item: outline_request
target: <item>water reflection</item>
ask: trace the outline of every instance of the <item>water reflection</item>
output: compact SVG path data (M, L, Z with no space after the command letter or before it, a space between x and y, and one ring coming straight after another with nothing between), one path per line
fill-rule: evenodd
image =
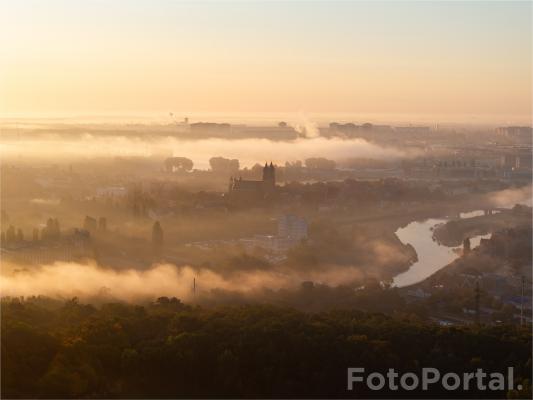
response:
M399 287L411 285L419 282L425 279L454 260L459 256L458 248L444 246L436 242L433 238L433 231L436 225L445 223L451 219L430 219L423 221L416 221L412 222L405 227L397 230L396 234L403 244L411 244L414 248L418 256L418 261L413 264L408 270L394 277L393 281L393 285ZM530 191L525 198L502 202L498 207L511 209L516 204L525 205L531 207L533 202ZM490 238L491 234L488 234L475 236L470 238L471 248L477 247L483 238ZM476 210L471 212L459 213L460 218L470 218L480 216L484 214L484 210Z
M417 252L418 260L406 271L396 276L393 281L393 285L400 287L414 284L423 280L432 274L450 263L459 256L458 248L443 246L433 239L433 230L436 225L446 223L448 219L430 219L423 221L418 221L412 222L405 227L397 230L396 234L401 241L405 244L411 244ZM477 247L483 238L489 238L492 234L488 234L475 236L470 239L472 248Z
M475 211L460 213L459 216L462 219L467 218L471 218L485 215L483 210L475 210Z

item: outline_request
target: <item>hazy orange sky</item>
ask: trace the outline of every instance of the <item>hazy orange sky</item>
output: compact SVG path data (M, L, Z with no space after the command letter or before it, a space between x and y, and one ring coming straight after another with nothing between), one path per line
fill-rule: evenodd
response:
M473 114L527 117L531 115L532 58L531 21L531 2L339 2L190 2L168 1L72 1L3 1L0 10L0 33L3 40L0 49L1 116L84 114L135 112L326 112L436 114Z

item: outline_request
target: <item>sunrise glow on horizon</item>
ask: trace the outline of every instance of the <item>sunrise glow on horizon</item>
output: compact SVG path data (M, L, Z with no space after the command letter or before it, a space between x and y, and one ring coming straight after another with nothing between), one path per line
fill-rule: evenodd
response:
M239 112L378 113L421 115L495 115L510 119L528 120L531 116L532 98L531 2L311 2L152 2L140 0L128 2L39 1L3 2L1 6L0 33L5 40L0 50L2 60L0 116L25 115L109 114L125 112L158 112L174 110L201 112Z

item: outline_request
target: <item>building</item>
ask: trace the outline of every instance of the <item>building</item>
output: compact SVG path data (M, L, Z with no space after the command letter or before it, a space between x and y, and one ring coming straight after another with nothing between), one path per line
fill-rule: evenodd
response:
M531 181L532 171L532 158L530 149L524 149L520 148L502 155L501 158L500 165L503 177L507 179L516 179L520 180Z
M235 125L232 126L232 138L262 138L272 140L295 140L298 136L298 132L292 127L282 124L277 126L257 126Z
M292 241L297 242L307 238L308 225L304 219L292 214L289 214L278 217L278 236L281 237L286 238Z
M429 134L430 132L430 127L426 126L399 126L394 128L394 129L397 133L408 134Z
M506 169L512 169L516 168L519 161L518 157L514 154L506 154L501 156L500 167Z
M531 138L533 134L533 128L524 126L510 126L508 127L500 127L496 129L497 133L511 138L527 140L531 141Z
M287 239L274 235L261 235L257 234L259 235L254 235L254 237L249 239L241 239L241 243L245 245L248 250L252 250L255 248L260 248L267 251L267 252L280 254L281 253L286 253L291 246L291 245Z
M513 142L518 144L522 144L530 146L532 144L533 134L533 128L525 126L513 126L509 127L503 127L497 128L496 132L500 135L505 137Z
M58 261L67 262L81 262L95 258L95 254L92 243L90 234L87 230L74 229L58 238L29 242L25 242L20 247L11 249L1 248L1 257L4 262L10 262L24 266L31 265L42 265L51 264Z
M195 122L189 125L190 133L197 137L227 137L231 135L232 128L230 124L226 123Z
M240 201L244 201L249 202L264 199L273 195L276 189L275 167L271 162L269 166L266 162L263 169L262 180L258 181L252 180L244 180L241 178L237 178L231 177L229 182L228 195L230 200L239 202Z
M101 198L126 197L127 193L127 189L125 187L119 186L111 186L107 187L100 187L96 189L96 197Z
M304 219L294 215L289 214L278 217L278 235L266 234L258 234L251 238L245 238L239 241L249 250L253 250L255 248L260 248L271 253L284 254L291 248L299 244L303 240L307 238L307 223Z

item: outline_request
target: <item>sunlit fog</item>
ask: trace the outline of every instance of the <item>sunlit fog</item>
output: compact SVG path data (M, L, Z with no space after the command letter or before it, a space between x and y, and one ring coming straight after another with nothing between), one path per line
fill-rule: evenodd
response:
M0 2L0 133L0 397L5 399L364 398L532 398L532 105L532 2L524 1L320 1L21 0Z

